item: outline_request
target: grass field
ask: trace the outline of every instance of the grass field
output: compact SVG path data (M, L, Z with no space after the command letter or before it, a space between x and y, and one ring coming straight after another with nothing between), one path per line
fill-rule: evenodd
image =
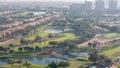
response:
M116 57L116 56L120 55L120 45L111 45L104 47L102 50L102 54L104 54L109 57L112 58Z
M34 47L37 46L44 47L49 45L47 44L51 41L56 41L60 42L61 41L73 39L77 37L74 33L69 33L71 32L67 33L60 33L60 36L54 38L50 40L45 40L47 41L33 43L28 46L30 46ZM31 35L24 38L24 39L29 40L34 40L37 35L38 35L43 38L43 39L48 38L49 33L45 32L44 31L48 29L53 29L57 27L44 26L39 28L38 28L35 33ZM1 46L8 47L9 44L15 44L20 43L20 39L22 38L19 38L15 39L4 44ZM17 50L18 47L15 47L14 50Z
M68 68L78 68L82 65L86 64L88 62L84 62L74 61L69 61L70 65Z
M120 68L120 64L115 65L119 68Z
M109 39L115 38L119 35L117 33L109 33L101 35L104 37L102 38Z
M1 45L1 46L6 47L8 47L9 44L15 44L20 42L20 39L17 39L13 40Z
M29 67L32 68L45 68L47 66L45 65L33 65L33 64ZM14 64L13 68L26 68L26 67L22 65ZM11 68L11 65L2 65L4 66L0 66L0 68Z
M64 33L59 37L58 37L52 41L61 41L68 40L76 38L75 34L71 33Z
M38 35L43 38L47 38L49 33L43 31L45 31L45 30L54 28L55 27L43 26L45 27L38 28L36 32L33 34L25 38L25 39L30 40L34 40L37 35Z
M86 64L88 62L84 62L74 61L69 61L70 65L70 66L66 68L78 68L82 65ZM29 67L32 68L46 68L48 66L44 65L35 65L33 64ZM14 64L13 68L27 68L21 64L22 65L16 64ZM5 64L7 65L0 66L0 68L11 68L11 65Z
M29 13L31 12L25 11L20 13L14 14L11 16L18 17L25 16Z
M41 46L42 47L47 46L50 41L56 41L60 42L61 41L68 40L76 38L76 35L73 33L60 33L60 36L53 39L42 42L38 43L40 42L37 42L30 45L35 46ZM52 29L57 27L52 27L47 26L37 29L37 32L36 32L32 35L25 38L25 39L30 40L34 40L37 35L41 36L43 38L48 38L49 33L45 32L44 31L48 29Z
M43 32L44 30L50 28L48 27L41 27L43 28L39 28L36 30L38 31L33 34L33 35L26 37L25 38L25 39L30 40L34 40L34 38L38 35L44 38L48 36L48 33ZM20 42L20 38L16 38L18 39L15 39L4 44L2 46L6 47L10 44L15 44Z
M33 46L42 46L40 47L48 46L48 43L51 41L58 41L58 42L70 39L73 39L77 37L72 33L62 33L61 36L53 39L42 42L38 43L40 42L37 42L30 45Z

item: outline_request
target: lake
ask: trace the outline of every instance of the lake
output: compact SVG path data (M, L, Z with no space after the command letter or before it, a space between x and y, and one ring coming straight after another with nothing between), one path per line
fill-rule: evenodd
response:
M63 59L52 57L26 57L28 58L24 58L23 61L29 61L33 64L47 64L54 61L62 61ZM7 64L7 60L2 60L1 58L0 62L0 66L1 65Z
M45 30L44 32L51 33L62 33L63 31L59 29L47 29L49 30Z
M89 52L82 52L78 53L74 52L69 54L64 54L63 57L67 59L71 59L79 56L88 56Z
M50 62L57 61L55 62L59 61L61 61L63 60L58 58L52 57L45 57L47 58L41 57L30 57L32 58L28 57L30 58L24 58L24 61L29 61L34 64L49 64Z
M55 62L59 61L63 61L64 59L57 58L53 57L26 57L28 58L23 58L23 61L29 61L33 64L47 64L53 61L57 61ZM71 53L69 54L70 55L66 54L62 56L66 59L71 59L75 57L76 56L87 56L88 54L88 52L81 52L79 53ZM0 59L0 65L2 65L6 64L7 60Z
M36 12L32 11L33 14L35 15L39 15L46 14L46 12Z

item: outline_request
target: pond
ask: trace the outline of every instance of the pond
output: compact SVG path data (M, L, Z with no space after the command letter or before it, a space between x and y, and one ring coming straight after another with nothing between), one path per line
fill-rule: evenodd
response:
M77 56L88 56L89 52L82 52L78 53L74 52L75 53L70 53L70 55Z
M47 64L53 61L62 61L63 59L51 57L26 57L28 58L24 58L23 61L29 61L33 64ZM2 65L7 64L7 60L0 60L0 65Z
M64 58L69 59L74 58L80 56L88 56L89 52L82 52L78 53L74 52L75 53L65 54L63 56Z
M47 29L49 30L45 30L44 32L51 33L62 33L63 31L59 29Z
M0 65L6 64L6 60L0 59Z
M26 57L28 58L23 58L23 61L29 61L33 64L47 64L53 61L63 61L64 59L57 58L53 57ZM87 56L88 54L88 52L82 52L78 53L72 53L68 55L69 54L65 54L62 56L66 59L71 59L75 57L76 55L79 56ZM7 63L7 60L0 59L0 65L3 65Z
M91 66L88 68L97 68L95 66Z
M55 62L59 61L62 61L62 59L51 57L53 58L45 57L47 58L41 57L32 57L30 58L24 58L24 61L29 61L34 64L49 64L50 62L57 61Z
M46 12L33 12L35 11L31 12L35 15L39 15L46 14Z

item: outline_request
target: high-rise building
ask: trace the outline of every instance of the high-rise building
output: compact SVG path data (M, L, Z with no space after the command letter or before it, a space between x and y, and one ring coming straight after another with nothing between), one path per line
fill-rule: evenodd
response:
M109 8L110 10L114 10L118 8L118 0L109 0Z
M70 6L70 10L75 11L73 12L79 11L77 12L84 11L85 11L85 4L81 3L83 4L73 4Z
M105 6L104 1L105 0L95 0L95 9L98 10L103 10Z
M70 7L70 10L78 11L78 12L82 11L86 12L84 11L91 11L92 9L92 2L90 1L85 1L85 3L76 4L72 4Z
M85 10L88 11L92 9L92 2L90 1L85 1Z

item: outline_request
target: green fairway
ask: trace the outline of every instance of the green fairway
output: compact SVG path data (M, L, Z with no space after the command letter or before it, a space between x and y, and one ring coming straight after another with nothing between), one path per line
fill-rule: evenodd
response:
M48 40L41 42L37 42L30 45L35 46L42 46L40 47L48 46L48 43L51 41L56 41L61 42L59 41L69 40L73 39L77 37L74 33L60 33L60 36L50 39L52 40ZM38 35L44 39L44 38L48 38L49 33L45 32L44 31L48 29L53 29L57 27L43 26L45 27L42 27L38 29L37 30L34 34L25 38L25 39L30 40L34 40L37 35Z
M70 66L66 68L78 68L82 65L86 64L88 62L84 62L74 61L69 61L70 65ZM29 67L32 68L46 68L48 66L46 65L35 65L33 64ZM14 64L13 68L28 68L26 67L21 64L22 65L16 64ZM0 68L11 68L11 65L5 64L7 65L0 66Z
M69 40L73 39L77 37L74 33L69 32L67 33L60 33L60 36L54 38L41 42L36 42L29 45L34 47L37 46L44 47L49 45L47 44L51 41L56 41L61 42L59 41ZM57 27L44 26L42 27L41 27L37 29L36 29L35 33L34 33L31 35L24 38L24 39L29 40L34 40L37 35L38 35L44 39L47 39L49 34L50 33L44 32L44 31L48 29L53 29ZM8 47L9 44L16 44L20 43L20 39L22 38L16 38L18 39L14 39L2 45L2 46L7 47ZM19 47L15 47L14 50L15 50Z
M117 67L120 68L120 64L116 64Z
M86 64L88 62L84 62L74 61L69 61L70 65L68 68L78 68L82 65Z
M59 37L55 38L53 41L59 41L70 40L76 38L76 36L72 33L64 33Z
M111 45L104 47L102 50L102 54L104 54L109 57L112 58L117 56L120 55L120 45Z
M109 33L101 35L106 39L110 39L115 38L119 35L116 33Z
M16 13L18 14L14 14L11 16L18 17L25 16L29 13L31 12L25 11L24 12Z
M25 39L30 40L34 40L37 35L38 35L43 38L47 38L49 33L45 32L43 32L47 29L51 28L52 30L52 27L44 26L45 27L38 28L35 33L25 38Z
M1 46L6 47L8 47L9 44L15 44L20 42L20 39L14 39L10 41L9 41L6 43L1 45Z
M33 64L29 67L32 68L45 68L47 66L45 65L35 65ZM13 68L26 68L26 67L22 65L14 64ZM0 67L1 68L11 68L11 65L7 65L9 64L1 66Z
M31 44L33 46L42 46L40 47L48 46L48 43L51 41L58 41L58 42L66 40L70 40L76 38L76 36L72 33L62 33L60 37L54 38L53 39L41 42L40 43L38 42Z

